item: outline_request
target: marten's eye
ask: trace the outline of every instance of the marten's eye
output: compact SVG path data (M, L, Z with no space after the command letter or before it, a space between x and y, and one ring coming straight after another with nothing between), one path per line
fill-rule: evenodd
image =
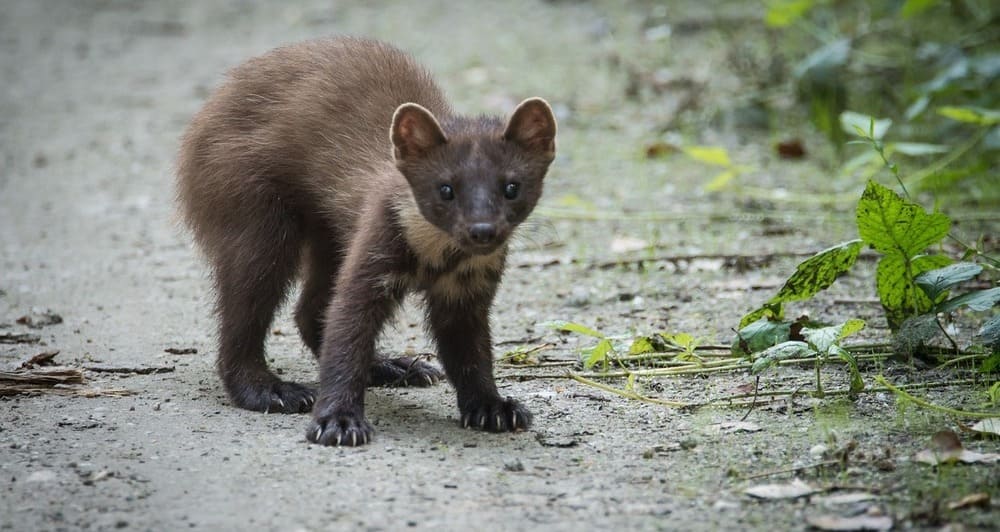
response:
M454 199L454 192L453 188L449 185L445 184L440 186L439 190L440 196L442 200L449 201Z
M504 190L504 195L506 199L512 200L517 198L519 194L520 184L514 182L510 182L505 185Z

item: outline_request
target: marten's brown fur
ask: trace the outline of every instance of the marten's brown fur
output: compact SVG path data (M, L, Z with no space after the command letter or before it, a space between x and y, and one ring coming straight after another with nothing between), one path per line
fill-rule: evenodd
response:
M556 124L549 106L541 99L524 100L506 122L492 117L456 116L426 71L398 49L372 40L340 38L312 41L280 48L237 67L197 114L183 138L178 165L178 194L184 217L212 267L219 327L218 371L232 401L240 407L265 412L314 412L306 438L326 445L358 445L370 441L373 431L364 414L365 385L391 384L430 385L443 376L435 366L412 358L380 359L375 356L376 338L407 292L420 291L426 304L428 327L436 341L440 361L457 392L462 424L497 431L523 429L532 421L529 411L513 399L499 397L493 378L489 310L504 268L509 233L529 215L542 193L543 178L554 156ZM265 339L274 315L299 274L304 281L295 316L303 340L319 359L319 390L280 379L268 369L264 354Z

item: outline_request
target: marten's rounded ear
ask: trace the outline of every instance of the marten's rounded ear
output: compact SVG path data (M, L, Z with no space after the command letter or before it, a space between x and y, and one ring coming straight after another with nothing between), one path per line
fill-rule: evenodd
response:
M399 106L394 113L391 130L391 139L395 149L395 157L398 162L408 158L424 156L431 149L447 142L447 139L434 115L425 108L415 103L406 103Z
M550 106L543 98L528 98L518 105L512 115L507 125L504 135L505 140L516 142L526 149L554 158L555 152L556 121Z

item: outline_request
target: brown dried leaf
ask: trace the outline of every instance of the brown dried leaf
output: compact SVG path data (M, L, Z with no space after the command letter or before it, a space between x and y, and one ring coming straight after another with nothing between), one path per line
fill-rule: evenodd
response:
M27 359L20 364L19 369L31 369L37 366L53 366L57 364L53 361L54 357L59 354L60 350L52 350L39 353Z
M805 157L806 151L800 139L791 139L789 140L780 142L776 144L775 149L780 158L785 159L800 159Z
M678 152L680 149L676 145L660 141L662 142L655 142L646 146L645 151L646 157L650 159L658 158Z

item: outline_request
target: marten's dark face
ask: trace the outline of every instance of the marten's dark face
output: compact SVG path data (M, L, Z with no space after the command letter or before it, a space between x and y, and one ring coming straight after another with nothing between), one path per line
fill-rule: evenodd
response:
M401 169L410 183L413 195L423 217L450 236L458 247L471 254L489 254L506 242L513 230L530 214L541 195L548 161L531 161L520 147L497 138L445 144L420 163L406 165Z
M547 104L535 98L520 105L505 128L499 119L487 118L444 124L444 128L423 108L409 104L400 107L394 120L393 139L396 150L397 166L409 183L418 208L425 219L450 236L456 246L470 254L490 254L505 243L514 229L530 214L542 194L544 176L554 156L555 123Z

